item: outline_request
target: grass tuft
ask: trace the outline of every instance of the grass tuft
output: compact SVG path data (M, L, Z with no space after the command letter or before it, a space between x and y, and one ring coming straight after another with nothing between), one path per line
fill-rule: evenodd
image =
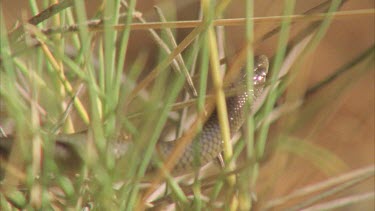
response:
M8 27L16 22L6 15L8 5L0 2L0 127L2 132L0 136L0 210L25 209L54 209L143 210L149 208L157 210L206 210L329 209L355 205L370 201L374 193L360 187L374 177L374 166L343 154L329 143L341 139L332 135L334 128L325 136L316 135L330 125L329 121L344 101L342 96L352 90L358 82L374 72L374 40L366 47L351 54L347 60L331 61L325 64L332 73L325 75L322 80L309 80L315 73L307 67L328 45L326 40L337 23L342 23L354 18L366 21L375 14L375 9L339 10L354 1L327 0L314 4L289 0L262 7L265 2L249 0L241 3L203 0L196 3L200 12L187 11L196 18L189 20L180 20L180 14L186 3L171 3L155 6L155 11L146 9L146 1L129 0L103 1L101 5L91 6L84 1L29 1L25 8L31 15L13 28ZM250 102L246 110L253 108L241 132L231 139L225 99L236 91L228 90L242 67L247 69L249 77L247 88L252 89L254 55L267 54L270 60L270 71L264 93L256 102ZM173 169L186 146L192 143L215 108L218 114L223 144L223 167L215 166L216 160L201 169L196 157L197 168L186 175L176 175ZM157 153L157 142L168 140L178 140L168 159L164 161ZM354 136L351 151L358 155L375 153L355 151L368 139ZM369 117L361 122L374 124ZM155 21L150 14L154 14L159 20ZM63 159L55 159L58 153ZM311 171L306 177L303 171ZM235 33L240 28L243 33ZM124 154L122 146L127 146ZM243 42L237 40L240 35Z

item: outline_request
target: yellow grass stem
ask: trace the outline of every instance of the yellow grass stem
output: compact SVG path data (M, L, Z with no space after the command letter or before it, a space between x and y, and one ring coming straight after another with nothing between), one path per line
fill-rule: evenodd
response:
M56 71L57 71L59 77L66 91L68 92L69 96L73 97L74 96L72 87L68 80L66 80L65 76L61 69L59 64L52 54L48 48L45 43L43 43L42 41L41 46L48 60ZM78 98L74 97L73 100L74 100L74 104L79 114L83 121L87 124L90 122L89 117L82 103Z
M323 20L327 13L316 13L318 14L301 15L301 14L282 16L257 17L253 17L251 20L256 24L280 24L282 20L289 17L292 23L297 22L302 22L304 23L316 21ZM129 26L131 30L145 30L167 28L192 28L199 27L202 22L201 20L192 20L190 21L179 21L159 22L137 23L133 23ZM358 17L375 16L375 9L359 9L361 10L341 11L337 11L332 13L333 18L337 20L340 19L340 20L348 18ZM212 21L213 26L241 26L246 25L246 18L232 18L230 19L217 19ZM53 28L42 30L44 32L48 34L58 33L65 32L71 32L78 31L79 25L72 25L53 29ZM88 27L89 31L103 31L104 29L100 21L96 21L98 22L88 23ZM123 24L118 24L113 26L115 30L123 30L127 27Z

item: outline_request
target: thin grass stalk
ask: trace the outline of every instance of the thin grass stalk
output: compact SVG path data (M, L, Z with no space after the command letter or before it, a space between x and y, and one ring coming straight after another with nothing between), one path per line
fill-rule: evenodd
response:
M205 100L207 85L209 62L209 56L211 52L210 51L211 49L209 43L209 33L207 28L202 34L203 39L202 50L201 67L200 82L199 88L199 92L197 104L198 112L203 113L201 112L205 112L204 109ZM219 195L223 186L224 186L224 182L222 180L218 180L214 189L211 191L209 204L214 202L214 201ZM207 14L211 10L206 9L206 11L203 10L208 5L202 5L206 2L202 1L201 0L201 5L202 11L204 15L203 18L202 22L207 22L211 21L209 19L212 15ZM199 125L199 130L203 126L203 122L202 121Z
M113 49L114 55L112 56L117 57L117 63L113 62L114 73L114 78L110 78L111 83L108 85L109 80L106 78L111 76L107 74L107 70L108 66L104 65L102 71L104 77L105 74L105 84L101 86L107 88L102 90L109 96L106 98L106 105L105 109L106 119L107 124L106 127L108 134L116 134L119 127L118 122L121 122L121 116L117 116L118 118L116 119L117 109L119 101L120 92L123 73L123 69L125 62L129 39L130 33L129 26L123 32L120 40L120 44L118 52L118 55L115 54L116 48ZM131 0L130 5L127 9L128 13L125 23L128 26L132 23L133 13L135 10L136 1ZM106 57L106 50L104 50L104 64L107 62ZM115 33L113 42L114 44L118 33ZM119 11L120 2L119 0L116 10ZM117 23L119 17L114 17ZM109 46L104 46L105 48L109 48ZM116 59L112 57L113 61ZM110 84L111 88L108 89Z
M31 166L33 175L41 175L42 169L41 162L42 164L42 156L41 152L42 146L42 141L40 133L40 126L39 122L40 122L38 110L36 108L36 102L38 102L39 91L36 83L31 81L31 104L30 108L31 112L31 130L33 135L31 141L32 139L32 153L33 157ZM48 204L49 200L45 198L43 193L46 187L41 184L34 179L31 187L30 194L30 203L35 205L37 207L45 207L46 204Z
M52 36L51 38L54 43L54 47L56 52L61 55L64 55L65 51L64 47L65 45L65 41L64 36L60 35ZM52 17L52 25L55 26L60 27L58 26L66 25L65 18L65 14L66 14L65 10L62 10L59 14ZM67 116L63 125L64 129L63 127L65 133L71 133L75 132L73 122L71 116ZM64 67L62 59L58 58L54 58L57 60L61 75L64 76L65 80L66 80ZM62 110L66 110L68 106L66 102L62 101L61 106ZM64 87L61 87L61 95L64 99L66 94L64 91ZM58 3L57 0L54 0L54 3ZM76 103L77 105L80 103Z
M228 170L231 170L235 168L235 164L229 162L233 154L232 147L230 141L230 135L228 117L226 105L225 96L223 89L223 85L222 80L220 76L220 66L219 62L220 60L218 56L217 47L217 42L214 30L210 24L208 27L208 40L210 52L210 61L212 68L211 67L212 73L212 78L214 86L216 98L216 103L219 120L221 131L221 135L223 143L224 160L226 163ZM228 177L228 182L232 187L235 183L235 177ZM210 4L210 1L207 1L206 4Z
M88 69L87 67L83 67L81 68L77 62L71 59L65 55L61 55L57 53L55 56L63 60L64 64L79 78L86 82L89 80L89 74L87 74L83 68Z
M218 54L218 50L217 41L212 24L213 18L221 15L221 9L224 9L229 1L224 1L220 2L216 9L215 17L207 11L211 2L208 0L204 2L203 7L203 11L209 17L208 24L208 41L210 52L210 56L211 72L216 101L216 109L218 114L221 136L223 144L223 149L224 161L226 166L226 170L229 171L235 169L235 162L232 162L231 159L233 155L233 149L230 140L231 136L230 133L228 117L226 102L223 83L220 74L220 59ZM230 197L229 202L228 209L233 210L237 210L238 204L238 200L236 194L232 195L230 190L226 194ZM226 180L229 186L229 188L233 188L236 183L236 177L233 175L227 177Z
M149 122L149 126L154 129L152 133L146 137L148 144L147 148L145 150L143 160L141 161L137 175L138 178L142 177L145 173L148 165L151 160L155 147L156 143L158 140L162 129L168 116L169 110L170 112L170 107L166 106L161 110L160 115L156 114L157 118L156 122ZM169 92L165 98L165 104L168 105L173 103L176 99L183 85L184 79L185 78L180 74L172 85L171 92ZM129 205L132 204L134 205L136 201L135 201L137 194L138 196L138 191L134 191L133 196L131 196L131 200L129 201ZM145 200L140 199L137 208L143 208ZM141 137L142 139L142 134Z
M123 109L125 105L127 102L127 98L129 95L133 86L139 77L145 64L146 56L142 53L135 61L133 65L128 69L130 69L129 73L126 74L126 79L127 83L123 84L121 88L118 106L117 113L119 115L121 114L123 117L120 122L122 123L127 122L129 127L126 128L126 130L136 137L138 134L138 130L132 126L131 127L129 120L128 122L129 116L127 115L123 115L128 113L129 112L125 109L127 108Z
M118 103L118 99L123 69L122 69L125 62L126 52L129 36L129 29L130 28L126 27L120 42L120 46L119 51L120 55L117 54L116 46L116 41L118 38L118 34L116 30L112 30L111 26L118 24L121 1L119 0L114 1L106 2L104 8L104 56L105 78L105 90L103 90L106 95L104 98L105 103L103 104L103 108L107 123L105 129L108 135L114 133L116 120L114 115ZM130 2L131 5L128 12L133 13L135 5L135 0ZM131 23L132 17L130 13L126 20L126 23ZM119 61L116 67L116 57Z
M166 171L166 181L168 185L171 189L174 197L175 197L177 202L174 203L176 204L180 204L187 207L189 206L189 201L185 194L177 182L174 177L173 177L169 174Z
M196 97L197 96L197 92L195 88L192 80L188 70L183 59L181 54L179 54L176 58L176 64L177 62L176 68L178 73L179 72L180 74L184 74L187 82L187 91L192 97ZM177 47L177 44L175 40L172 32L171 29L165 29L166 33L170 41L169 43L173 49ZM162 22L166 22L167 21L164 16L160 8L156 7L155 8ZM175 62L171 63L174 64L174 63Z
M306 15L304 16L309 17L312 15L321 14L325 14L321 12L323 11L327 11L331 3L331 0L327 0L323 2L314 7L304 11L302 15ZM313 22L318 23L321 21L319 20L315 20L317 21L312 21L313 23L310 23L308 28L301 31L303 32L299 33L303 35L297 35L300 37L305 37L307 36L303 34L311 34L311 31L315 30L317 24L313 24L315 23ZM262 36L261 40L264 41L271 37L279 32L281 27L279 26L274 28L264 35ZM341 6L346 2L349 0L342 0ZM337 11L335 17L337 17L338 13L343 12L341 11ZM298 42L302 39L297 39L296 42ZM293 22L294 24L298 22Z
M61 83L64 89L63 92L60 92L60 95L64 96L65 94L63 93L67 92L72 98L74 96L72 90L73 92L73 89L70 83L66 78L63 72L63 70L54 56L47 46L44 42L45 41L41 41L41 47L44 53L44 54L54 69L54 73L55 73L59 80L59 84ZM79 99L74 99L74 104L83 121L88 125L89 119L88 115L82 103ZM29 25L33 31L37 30L30 25ZM37 32L36 36L42 35ZM39 37L43 40L45 38Z
M72 5L73 0L65 0L61 2L60 3L49 6L48 8L39 13L34 13L38 15L36 15L29 19L28 22L29 24L36 25L56 14L65 9L73 5L73 3ZM16 28L16 29L12 31L9 37L11 43L18 41L23 32L23 26L21 25ZM31 3L33 12L38 12L34 3Z
M34 17L35 16L39 13L39 9L37 4L35 0L29 0L29 4L31 13Z
M98 42L99 42L98 47L99 50L98 55L99 64L98 75L98 86L99 90L101 90L104 94L105 86L105 71L104 54L104 48L103 39L99 39Z
M285 55L289 34L291 19L287 17L294 12L295 0L286 0L285 3L284 16L286 17L283 21L281 27L280 35L278 43L277 52L273 64L271 73L272 73L270 80L271 84L271 91L266 102L265 107L265 114L270 113L275 102L277 97L274 90L277 87L274 87L277 80L278 75L278 71L280 68ZM270 125L268 124L263 124L259 132L259 137L258 142L256 147L257 149L257 157L259 158L263 157L265 145Z
M307 55L314 51L327 30L331 22L333 17L332 16L334 12L338 9L341 4L341 0L333 0L326 14L326 19L324 19L317 31L303 50L298 57L295 62L290 69L291 69L291 74L289 74L288 79L290 83L291 79L295 77L297 71L294 70L300 70L303 62L305 59ZM281 94L287 87L287 83L285 83L281 85L277 91L279 93L275 95L277 95Z
M124 31L122 36L121 39L118 57L117 69L114 87L118 89L117 92L115 89L115 94L113 95L117 96L119 95L118 91L119 91L121 79L125 62L126 54L129 41L130 31L130 27L126 27ZM135 10L136 2L135 0L131 0L128 8L127 9L127 16L126 20L125 25L129 26L132 22L133 14ZM117 99L116 102L118 101Z
M202 40L201 36L198 35L197 39L195 40L187 54L188 55L187 57L188 59L186 63L187 68L190 69L190 75L194 75L196 71L194 70L196 70L198 55L201 49L202 44ZM176 137L181 137L184 129L183 126L187 119L188 115L188 107L184 107L182 111L183 112L180 112L181 117L176 131ZM183 100L184 102L189 101L190 97L191 96L187 93L186 92ZM193 89L194 89L196 94L194 99L197 99L198 95L198 94L195 87L193 85ZM201 11L200 13L200 19L201 17ZM199 109L198 112L202 112ZM174 111L173 107L171 110Z
M130 25L131 30L147 30L151 29L174 28L195 28L202 24L202 21L193 20L188 21L180 21L158 22L138 23L134 23ZM352 18L354 16L358 17L375 16L375 9L358 9L360 10L344 11L338 11L333 13L335 20L340 20L348 18ZM292 21L293 23L300 22L304 22L304 23L324 20L326 13L317 13L315 14L302 14L304 15L297 14L288 16ZM242 26L246 24L246 18L230 18L228 19L217 19L213 21L213 26ZM270 17L256 17L252 18L255 25L262 24L274 24L281 23L287 17L281 16L272 16ZM73 32L77 31L78 25L72 25L57 29L51 28L45 29L43 32L47 34L62 33ZM89 30L95 32L99 32L103 31L103 26L95 22L94 23L88 24ZM123 24L113 25L114 30L123 30L126 26Z
M105 75L105 88L104 93L107 93L106 101L109 102L112 100L114 100L112 92L113 85L113 81L115 81L115 64L116 52L115 47L116 37L117 33L111 28L117 21L116 19L118 14L117 1L108 1L104 6L104 23L103 27L104 31L104 53ZM104 113L109 112L111 108L109 108L105 104Z
M201 123L205 121L207 117L202 114L198 114L198 118L184 136L180 138L179 142L175 148L172 152L168 160L166 161L165 166L166 170L169 171L172 169L178 159L180 152L182 152L185 146L190 143L193 138L200 127ZM190 40L195 36L206 28L206 24L204 21L200 26L192 31L178 46L167 59L166 62L165 60L160 64L157 66L164 67L162 66L169 64L170 60L180 51L179 47L184 47L191 42ZM147 190L143 197L144 202L148 197L155 189L157 184L161 183L163 176L163 172L159 171L151 183L151 187ZM144 80L135 89L132 93L133 95L148 84L150 80L157 75L159 70L157 68L151 72L152 75ZM213 110L213 106L207 106L207 113L211 113ZM212 105L211 103L207 105ZM163 62L165 61L165 64Z
M265 208L267 209L275 207L285 203L293 199L311 194L315 192L324 190L325 189L330 188L341 183L357 178L362 177L366 175L370 175L374 176L375 174L375 166L371 165L373 166L368 166L363 168L340 175L334 178L331 178L326 180L297 190L289 194L279 198L275 199L272 200L268 202Z
M64 71L64 67L60 58L55 58L44 43L42 45L43 52L51 56L47 56L48 59L54 69L54 73L52 74L55 74L59 80L57 80L54 84L59 91L58 95L60 99L64 99L68 93L69 96L73 96L73 89L68 80L66 79ZM83 120L87 125L88 121L88 116L80 100L76 98L74 104L81 115L81 116ZM69 115L63 123L63 131L66 133L73 133L74 131L74 127L72 121L72 120ZM62 101L59 106L63 112L67 107L65 102ZM64 50L60 50L60 49L59 45L55 50L59 52L58 54L62 55ZM59 44L55 42L52 46L55 46Z
M254 15L254 0L247 0L246 3L246 42L250 43L250 44L254 43L254 23L252 19ZM247 157L248 159L254 156L254 119L251 115L247 120L246 125L246 129L245 140L247 148ZM254 49L252 44L248 49L246 61L246 76L247 74L246 89L249 90L253 90L253 85L254 53ZM250 108L253 103L251 96L248 101L246 110L250 112ZM250 113L246 112L244 113Z
M311 24L294 37L289 43L287 52L289 54L293 53L293 49L298 45L301 43L307 42L311 42L311 38L306 37L308 36L312 37L311 34L315 31L318 26L320 22L318 21L316 22ZM277 95L277 96L281 96L284 92L295 76L296 74L295 72L291 72L293 73L286 75L284 78L283 73L280 74L280 79L282 79L278 89L276 90L278 94ZM315 11L322 8L325 8L327 3L329 2L325 2L314 8L308 10L305 14L311 14L311 12ZM273 30L265 35L262 39L266 39L268 37L272 36L273 33L280 30L280 26L278 28ZM295 58L296 63L300 64L303 59L305 54L299 53L299 54L298 58ZM299 66L295 64L294 65L288 69L298 69L294 67ZM340 6L346 1L340 1L342 2L338 5ZM286 73L291 71L288 70L287 69ZM301 48L305 50L306 47ZM269 119L274 119L272 118L266 118ZM302 45L306 45L308 44L304 44ZM273 122L274 120L270 121ZM327 10L329 9L328 7ZM290 109L293 110L295 109Z
M20 59L16 58L13 59L15 65L20 72L27 77L31 79L30 80L37 84L39 87L46 88L47 86L47 85L40 76L40 74L37 74L33 72L30 72L28 68ZM38 55L40 52L41 51L38 51Z
M373 52L375 48L375 44L374 44L357 56L357 57L341 67L335 71L331 75L327 77L323 80L319 82L307 90L305 94L305 98L309 97L320 90L325 87L344 73L350 70L352 67L361 62L365 59L370 55L374 53Z
M357 81L366 71L370 71L374 63L372 59L374 55L372 50L372 54L366 56L366 60L359 66L351 70L351 74L347 74L343 77L336 83L332 85L333 89L325 90L324 96L319 95L319 101L318 105L312 105L314 108L307 107L308 113L305 111L301 113L301 117L307 118L309 119L308 115L312 113L316 114L316 110L321 108L322 106L321 104L327 105L327 101L331 103L337 102L337 97L341 94ZM340 177L327 181L327 184L331 185L335 185L334 181L335 182L342 182L344 177L346 179L348 178L344 176L342 178ZM322 184L314 184L314 188L309 188L315 191L322 189ZM366 174L370 173L373 177L373 167L366 169ZM296 193L292 193L290 197L300 196ZM301 126L301 121L295 123L295 125ZM308 99L312 102L316 102L316 99ZM289 200L289 195L285 198ZM328 188L327 186L323 186L324 188ZM316 187L318 189L313 189ZM310 110L314 109L314 111ZM280 200L278 203L280 204Z
M149 29L148 31L150 32L153 38L158 45L168 54L172 53L171 52L171 51L166 43L162 40L154 29ZM178 72L180 72L180 66L184 67L185 65L180 54L179 54L175 60L173 60L171 64L174 69ZM196 96L196 92L190 76L188 75L190 74L185 74L187 78L188 83L186 89L191 96ZM147 23L144 18L140 17L137 18L143 23ZM174 47L172 48L177 48L177 44L172 46ZM168 30L171 30L167 28L165 28Z
M89 50L90 46L89 44L91 40L91 35L89 35L87 27L83 25L83 26L79 28L79 32L81 44L81 48L85 55L84 57L86 62L87 72L86 71L87 77L87 83L90 99L90 105L91 115L90 115L92 126L94 129L93 131L95 138L94 140L99 151L103 152L105 144L104 141L104 134L103 129L101 125L101 118L100 114L102 109L98 99L97 92L95 88L96 86L96 81L93 69L90 68L91 60L91 56L89 55L91 51ZM82 23L86 22L86 15L84 3L80 1L74 1L75 5L75 11L77 18L78 23Z
M128 161L136 156L131 154L125 157L117 164L124 167L123 169L116 172L121 179L128 180L134 180L137 176L136 177L137 171L137 162L131 162L130 165ZM121 194L119 198L121 202L118 206L123 210L131 210L131 206L127 203L131 200L130 198L133 193L135 188L137 187L137 192L139 189L137 181L135 184L131 183L125 185L122 189L120 194ZM144 62L144 57L139 57L135 62L135 64L130 68L130 72L127 76L128 81L136 81L141 72L143 68ZM127 117L123 117L121 122L123 127L134 137L139 137L140 135L138 128L135 128L128 119ZM130 86L123 86L119 102L119 108L122 108L125 104L130 93ZM123 113L123 110L118 110L117 113ZM124 161L128 165L122 165Z
M369 178L374 176L373 174L371 175L364 175L361 177L355 178L352 180L345 182L342 184L338 186L325 191L302 202L292 207L288 208L289 210L293 211L300 210L317 202L328 197L329 196L331 196L356 185L361 182Z
M179 21L175 22L171 21L166 23L159 22L139 23L135 23L131 24L131 30L145 30L167 28L192 28L197 27L203 22L199 21ZM375 16L375 9L362 9L364 10L344 11L338 11L333 14L336 20L341 19L350 18L354 16L358 17L363 16ZM316 14L292 15L293 22L298 22L302 21L309 22L315 22L324 19L325 15L324 13L320 13ZM214 23L215 26L240 26L246 23L246 18L241 18L239 19L229 19L215 20ZM71 25L62 28L56 29L50 28L42 31L47 34L62 33L79 31L79 25ZM254 24L281 23L283 16L275 16L271 17L259 17L253 18ZM95 32L99 32L103 31L103 26L100 24L89 24L88 26L90 31ZM14 51L13 56L16 56L27 51L23 45L17 45L17 50ZM117 30L123 30L127 26L119 24L121 25L112 26ZM274 32L269 32L271 33L265 37L267 37L274 34ZM27 48L38 46L38 42L35 45Z
M371 191L373 192L368 192L351 196L345 197L338 199L314 205L313 206L302 209L301 211L312 211L331 210L335 210L348 205L352 205L355 203L361 203L364 201L369 200L373 200L375 196L375 192Z
M337 11L341 4L342 0L333 0L326 14L326 17L322 22L319 28L315 34L312 39L307 45L301 53L298 60L297 61L291 68L292 69L297 69L297 67L301 67L302 63L308 54L309 54L314 51L327 31L329 27L331 22L332 22L334 13Z
M105 149L106 145L105 136L102 120L102 104L98 95L97 84L94 69L93 71L90 47L91 37L86 26L83 25L79 30L81 44L81 48L84 58L87 77L87 87L89 99L90 113L90 127L88 133L88 137L86 145L86 152L87 158L81 174L83 179L87 177L89 170L93 170L93 172L96 176L97 186L101 188L101 191L93 195L99 199L97 203L109 209L114 206L110 202L110 197L113 193L111 186L112 182L107 171L103 171L103 168L107 170L108 160L105 156ZM83 23L87 21L84 2L80 1L74 1L75 5L75 12L77 17L78 23ZM81 195L76 204L76 207L80 207L83 200ZM94 156L96 149L99 151L99 160ZM87 191L83 187L80 191L84 193ZM79 182L85 181L83 180Z
M132 189L128 194L126 203L127 209L132 210L136 207L135 200L139 200L139 182L143 176L150 161L153 156L155 145L159 138L161 131L155 131L155 123L164 125L165 122L161 123L158 114L167 116L162 116L162 118L168 118L168 111L166 114L163 112L162 114L158 113L150 113L148 124L141 128L140 131L153 131L153 134L146 133L142 133L138 134L138 138L136 141L136 148L130 157L137 159L140 153L147 156L148 160L147 161L143 160L134 162L131 164L132 174L130 178L134 179L135 177L137 182L133 185L128 187ZM147 101L149 101L146 105L146 107L153 107L162 103L164 104L163 96L168 93L161 91L166 90L165 83L160 82L166 80L167 74L162 73L157 77L151 92L150 96L153 96ZM153 141L150 146L150 137ZM158 124L159 130L163 128ZM162 120L166 122L166 119ZM143 170L143 173L139 172Z
M239 210L251 210L252 204L251 191L253 184L251 184L252 173L254 173L251 168L239 174ZM252 115L246 119L245 124L245 131L244 138L243 142L246 143L246 159L249 160L254 156L254 119ZM254 43L254 23L252 19L254 15L254 0L247 0L245 9L246 13L246 30L245 34L247 43ZM246 90L253 90L253 78L254 58L253 45L251 45L248 50L247 54L246 65ZM250 97L247 104L246 103L245 113L249 113L252 103L252 98ZM235 156L235 154L239 155L239 152L233 154L233 159ZM234 148L234 152L237 148Z
M221 180L216 181L212 190L210 194L209 204L213 204L217 199L219 196L224 186L224 181L220 179Z
M202 32L205 26L203 24L196 28L182 41L180 43L168 56L167 58L162 61L150 72L148 76L141 81L137 85L132 92L129 97L129 100L131 100L143 89L151 82L154 78L172 62L176 56L182 52L196 37L198 34Z
M80 44L79 35L76 33L75 33L71 35L71 43L74 47L76 50L81 49L80 46L81 46ZM71 25L75 23L75 21L72 8L67 8L66 13L66 20L67 24ZM78 54L76 58L75 59L77 63L82 63L81 59L82 59L83 52L82 51L78 51Z
M209 58L208 60L209 53L209 49L207 43L207 30L204 30L199 36L193 45L193 54L196 54L193 59L196 60L198 53L200 54L199 75L199 81L197 97L196 104L196 108L198 113L203 113L205 112L204 108L206 91L207 89L207 80L208 76ZM195 171L193 189L194 198L193 203L195 210L201 210L203 206L201 187L201 184L198 178L199 176L199 171ZM201 131L203 125L199 123L198 127L198 131ZM200 19L203 15L202 9L200 9ZM184 113L187 114L187 108L185 108ZM194 65L192 65L192 70L194 70ZM200 162L197 158L197 164Z
M333 88L325 90L324 94L320 95L310 96L304 103L306 106L304 110L301 114L301 118L296 120L292 126L293 131L297 131L301 126L306 124L306 120L310 117L320 109L327 106L329 103L332 104L337 101L338 97L344 93L350 87L356 82L367 72L372 70L373 65L374 49L368 53L370 54L365 55L361 62L349 69L351 70L347 72L341 77L337 78L332 86Z
M197 109L198 113L200 113L204 112L205 99L207 88L208 71L209 65L209 54L208 37L208 33L206 29L205 31L203 31L201 35L202 39L202 46L200 55L201 55L200 71L199 84L199 88L197 102ZM201 128L202 124L200 127Z
M9 162L5 164L5 169L13 166L17 168L22 166L24 164L25 160L29 160L31 158L27 154L23 154L23 152L26 152L26 148L30 149L30 143L21 143L20 139L21 140L27 139L26 137L29 135L30 131L29 119L26 118L28 111L24 104L22 99L17 91L16 84L12 82L16 81L16 73L13 60L11 56L11 51L8 38L6 32L7 32L4 21L2 7L0 7L0 44L1 42L0 54L2 59L0 75L0 94L10 115L10 117L14 119L15 123L15 131L22 131L22 133L18 133L13 146L18 147L17 150L12 151L9 157ZM5 178L7 179L7 183L3 186L4 195L11 193L20 182L19 178L13 176L11 172L5 171ZM18 153L25 155L20 157ZM30 179L30 173L26 176Z
M55 163L53 159L52 149L53 141L48 140L41 132L40 119L37 117L40 116L40 111L36 112L34 111L34 115L37 115L33 123L35 126L35 132L33 136L33 145L38 151L40 158L39 162L40 168L40 173L36 173L33 175L41 175L41 184L42 194L41 192L42 198L42 207L48 207L53 199L47 197L48 195L48 189L52 182L50 177L51 173L56 173L58 176L58 172L54 168ZM32 75L36 75L40 76L44 74L44 68L45 60L44 54L42 49L35 49L34 59L31 60L34 61L30 63L29 71L35 69L34 71L31 71ZM29 78L32 88L31 94L34 96L34 100L32 100L31 109L33 114L33 111L38 104L40 100L39 96L43 96L42 92L47 86L42 86L38 83L33 80L34 77ZM35 144L40 144L40 146L35 146Z

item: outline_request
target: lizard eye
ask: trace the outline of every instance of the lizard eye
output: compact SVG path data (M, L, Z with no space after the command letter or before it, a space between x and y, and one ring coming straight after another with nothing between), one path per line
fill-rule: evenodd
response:
M262 84L265 83L267 74L268 73L264 70L266 69L261 68L256 70L255 71L253 77L253 81L254 85Z
M253 85L260 85L265 83L268 71L269 63L268 58L264 55L259 55L261 56L256 56L254 59L253 81ZM242 81L245 81L247 77L247 74L243 74L241 78ZM241 70L244 71L244 70L245 69Z
M253 80L254 85L257 85L265 83L268 70L269 64L269 62L267 57L263 55L256 57L255 61L256 61L255 67L254 70Z

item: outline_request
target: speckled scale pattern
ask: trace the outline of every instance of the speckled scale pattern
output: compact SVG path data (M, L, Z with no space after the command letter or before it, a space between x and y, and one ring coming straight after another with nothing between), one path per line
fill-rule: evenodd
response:
M174 168L175 172L183 171L191 169L195 166L201 166L209 162L218 156L223 151L220 127L216 110L213 113L204 125L200 134L186 147ZM244 108L250 96L255 100L262 92L268 69L268 59L264 56L255 57L255 64L253 82L254 80L254 89L240 93L240 94L226 99L226 105L227 105L230 130L231 136L232 136L240 129L244 122L246 117ZM160 155L164 158L168 158L176 143L174 142L161 142L158 146ZM195 162L199 159L199 163Z

